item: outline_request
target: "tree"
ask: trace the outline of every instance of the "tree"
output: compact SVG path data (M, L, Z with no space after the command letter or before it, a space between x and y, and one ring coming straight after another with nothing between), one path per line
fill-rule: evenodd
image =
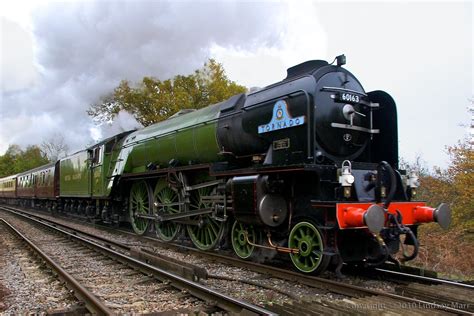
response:
M188 76L178 75L171 79L161 80L151 77L144 77L140 83L134 88L129 81L124 80L110 93L103 96L99 102L91 105L87 113L100 123L112 121L122 109L130 113L143 125L147 126L166 119L181 109L198 109L224 100L236 94L245 92L246 88L228 79L222 65L211 58L204 66Z
M429 175L430 173L429 167L427 166L427 162L420 156L422 155L417 154L414 162L410 162L404 159L405 158L400 158L399 167L403 170L411 171L413 170L417 172L420 177L425 177Z
M16 164L17 172L21 172L32 169L45 164L49 163L49 161L45 154L41 150L37 145L30 145L22 152L22 156L18 160Z
M0 156L0 177L3 177L23 172L37 167L43 165L47 164L49 162L47 158L41 151L39 147L34 145L32 146L28 146L26 150L22 150L19 146L14 144L10 145L6 152L3 156Z
M409 163L401 158L400 165L402 169L415 170L419 173L420 179L420 187L418 190L418 199L425 200L432 206L438 206L441 202L449 203L451 207L453 220L452 227L465 228L474 230L474 122L474 100L470 99L470 104L467 108L470 118L470 125L461 125L469 128L470 135L465 139L452 146L447 146L447 151L450 157L450 163L447 169L444 170L436 166L431 173L426 166L426 162L418 155L414 163Z
M47 157L50 162L55 162L60 158L64 157L68 155L69 147L66 143L63 135L59 134L55 134L49 139L42 142L40 146L42 153Z
M467 140L449 148L447 149L452 159L452 162L446 173L447 181L453 185L451 189L454 193L452 201L453 217L455 223L467 228L474 229L474 150Z
M420 173L420 187L418 191L418 199L425 200L432 206L438 206L441 202L449 203L451 207L453 220L452 227L457 226L461 228L465 228L474 229L474 192L474 151L468 140L465 140L447 148L451 160L450 164L446 170L435 167L432 173Z
M11 175L16 173L15 162L16 164L17 159L21 154L21 149L18 145L14 145L14 144L9 146L7 150L3 156L0 156L0 177Z

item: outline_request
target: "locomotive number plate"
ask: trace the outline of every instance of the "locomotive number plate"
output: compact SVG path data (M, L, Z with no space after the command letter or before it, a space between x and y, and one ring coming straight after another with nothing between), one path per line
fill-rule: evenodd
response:
M277 140L273 142L273 150L279 150L286 149L290 147L290 139L288 138L283 139Z
M348 102L359 103L360 101L360 96L354 94L348 93L344 93L340 94L340 100L343 101Z

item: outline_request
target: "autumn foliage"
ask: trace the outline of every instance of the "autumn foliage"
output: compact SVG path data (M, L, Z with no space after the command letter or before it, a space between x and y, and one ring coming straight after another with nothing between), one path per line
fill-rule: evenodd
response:
M245 92L246 88L228 79L223 66L211 58L203 67L188 76L178 75L171 79L163 80L151 77L144 77L141 82L135 85L124 79L111 93L102 97L99 102L92 105L87 113L98 122L110 122L122 110L130 112L144 127L166 119L180 110L187 109L198 109L223 101L236 94Z
M442 202L449 203L452 211L453 221L449 230L444 231L435 223L420 227L420 236L421 247L419 256L413 263L419 266L441 272L450 277L458 277L470 279L474 279L474 222L474 151L472 145L467 141L463 141L454 146L448 147L448 152L451 158L451 163L445 171L435 167L433 174L424 174L420 178L419 198L427 201L429 205L435 207Z
M456 145L448 148L448 152L451 158L451 164L445 171L435 167L434 174L422 176L420 180L421 186L419 191L421 199L427 200L429 204L436 206L443 202L448 202L451 206L453 218L452 226L474 231L474 151L468 142L461 142Z

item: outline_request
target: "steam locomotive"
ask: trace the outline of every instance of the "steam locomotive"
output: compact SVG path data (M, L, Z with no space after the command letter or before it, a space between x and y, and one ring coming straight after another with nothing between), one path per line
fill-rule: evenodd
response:
M417 174L398 169L397 107L391 96L383 91L366 92L355 76L344 68L345 55L335 57L336 64L320 60L308 61L289 68L285 79L255 92L236 95L225 101L202 109L181 111L166 120L139 130L121 133L54 163L19 174L0 179L0 200L50 208L53 212L74 214L108 223L129 222L136 234L153 233L168 243L178 238L188 238L200 250L231 247L239 258L259 260L271 253L289 256L295 268L305 273L321 273L331 264L338 268L345 262L372 265L398 260L395 255L403 248L402 260L412 260L418 253L417 229L420 224L435 221L445 228L449 225L451 216L449 207L445 203L434 209L414 200L418 183Z

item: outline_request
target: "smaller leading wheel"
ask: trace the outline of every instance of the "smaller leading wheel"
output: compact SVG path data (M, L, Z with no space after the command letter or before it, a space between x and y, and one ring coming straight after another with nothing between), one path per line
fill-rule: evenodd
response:
M149 220L144 218L139 217L136 215L143 214L149 214L150 208L149 193L148 184L144 181L134 182L130 191L129 213L132 227L136 234L140 235L144 234L148 227Z
M288 244L290 248L296 248L300 251L297 253L291 253L290 257L295 267L299 270L305 273L322 273L328 266L330 259L328 256L323 254L324 248L324 240L319 230L310 222L303 221L296 224L290 232Z
M233 249L237 256L243 259L249 259L254 253L255 247L247 242L249 241L254 244L257 242L257 235L252 225L244 224L236 220L232 226L231 235L231 240Z

